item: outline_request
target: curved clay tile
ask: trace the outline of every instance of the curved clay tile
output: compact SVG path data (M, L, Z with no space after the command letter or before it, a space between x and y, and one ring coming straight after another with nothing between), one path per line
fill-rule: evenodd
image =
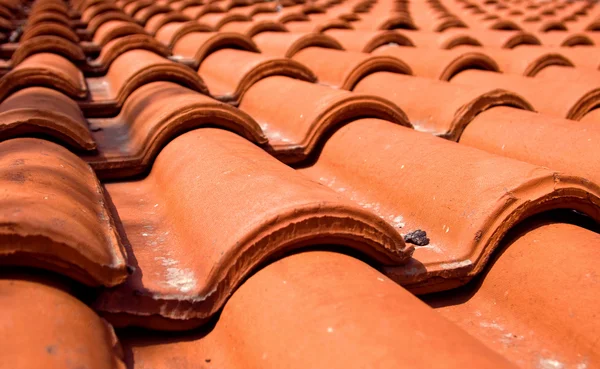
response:
M4 273L0 282L0 313L4 319L0 326L4 334L0 344L3 360L14 368L35 368L41 365L48 369L68 368L125 369L123 352L113 328L85 304L69 293L69 287L64 283L57 282L49 276L39 276L8 274ZM29 334L33 329L36 334ZM25 350L28 355L22 355Z
M482 113L473 119L460 138L460 143L481 149L495 154L509 157L586 178L596 184L600 183L600 165L597 159L598 145L600 138L600 127L596 124L587 124L583 122L575 122L562 118L557 118L520 110L505 108L494 108ZM577 155L572 155L573 147L577 147Z
M577 73L578 68L548 67L540 72L533 78L507 74L491 73L483 71L469 70L462 72L454 77L451 82L455 83L506 89L518 93L531 103L535 110L541 113L569 119L578 120L595 107L600 100L600 89L598 85L598 80L591 80L584 75L582 79L576 80L570 72L572 70ZM562 77L568 76L568 84Z
M90 123L94 128L93 135L98 144L98 153L84 157L102 179L122 178L146 172L162 147L180 133L208 125L230 130L257 144L264 144L266 139L257 123L248 115L228 104L222 103L184 87L170 82L154 82L145 85L134 91L127 100L118 116L111 119L92 119Z
M491 30L510 31L521 31L522 29L518 24L510 20L502 19L488 19L490 20L480 22L480 27L482 28Z
M417 29L409 15L402 13L396 13L388 16L362 17L360 21L352 22L353 29L364 31L387 30L402 29L409 30L413 30Z
M13 93L0 104L0 141L20 136L37 135L46 135L73 149L80 151L94 150L97 146L91 135L86 121L77 104L72 100L58 91L42 87L31 87Z
M412 251L390 225L284 165L244 138L222 129L204 128L186 133L171 141L159 154L148 177L138 181L107 184L107 189L118 212L138 266L124 285L104 292L93 305L117 325L138 325L160 329L185 329L202 324L222 307L223 303L250 273L271 258L301 247L331 243L356 250L385 265L395 265L405 262ZM219 227L201 227L202 224L217 224ZM180 220L176 222L167 221L175 217ZM179 218L174 214L189 214Z
M212 96L222 101L238 103L248 89L257 82L269 76L285 76L315 83L316 78L312 71L302 64L289 58L270 57L263 54L233 49L222 49L209 55L201 64L198 72L205 82Z
M115 39L107 43L102 49L98 58L89 63L98 69L95 74L104 75L112 63L116 58L125 53L132 50L147 50L163 57L168 57L170 54L170 50L150 36L146 34L134 34Z
M344 49L351 51L369 53L381 46L391 44L403 46L414 46L414 44L408 33L401 33L393 30L377 31L370 31L342 30L333 29L325 31L325 34L332 37L342 45Z
M230 32L239 33L247 36L252 38L253 37L260 33L267 32L288 32L289 30L282 24L270 21L262 20L264 21L236 22L230 22L224 25L220 28L220 32Z
M286 28L291 32L297 33L316 32L323 32L330 29L353 29L352 24L343 20L339 19L330 19L325 21L293 21L285 23Z
M136 17L134 16L140 11L148 7L155 5L155 2L151 0L136 0L138 1L133 1L128 3L127 5L121 6L123 12L132 17Z
M53 270L87 284L113 286L124 281L127 276L126 263L121 243L105 199L103 190L92 169L80 159L63 147L44 140L23 138L0 142L1 181L3 190L0 200L0 264L33 266Z
M541 41L533 34L520 31L504 31L482 30L476 30L477 39L486 47L497 48L505 48L512 49L522 45L541 45Z
M189 33L213 32L214 30L210 26L193 21L186 22L174 22L163 25L156 33L154 37L159 41L170 48L173 48L179 39Z
M449 80L459 73L465 70L476 69L498 72L500 70L496 62L488 56L483 53L476 51L453 49L455 50L426 49L409 47L385 46L375 50L372 54L379 55L386 55L396 57L409 65L415 75L434 79Z
M206 24L213 28L214 30L218 30L222 27L228 23L233 22L247 22L251 21L251 17L245 15L232 13L211 13L201 16L197 21Z
M574 67L574 64L567 58L558 52L549 52L543 48L535 47L519 47L511 50L486 48L485 53L493 58L498 64L502 72L506 73L517 74L530 77L533 77L545 68L552 66Z
M192 65L196 68L209 56L213 53L222 49L234 49L255 52L260 52L253 40L246 36L237 33L215 32L191 32L180 37L173 46L173 55L178 58L190 60Z
M166 5L153 4L153 5L145 7L136 12L133 17L139 24L145 25L150 19L156 15L164 13L168 13L172 11L170 7ZM183 17L186 19L190 19L182 14L180 15Z
M35 37L45 35L52 35L61 37L73 43L79 43L79 38L75 32L68 27L58 23L45 23L39 23L26 28L20 38L20 42L23 42Z
M580 119L581 122L590 123L595 123L600 122L600 109L596 108L589 112Z
M91 35L95 35L96 31L104 24L111 21L122 21L132 23L136 23L132 18L125 14L121 11L118 12L114 11L110 11L108 12L102 13L95 17L88 23L87 30Z
M10 59L13 66L17 65L30 56L39 53L53 53L64 57L73 62L84 62L86 58L85 54L78 44L75 44L63 38L52 35L44 35L34 37L20 43Z
M120 11L120 8L114 4L107 2L103 2L86 8L82 13L80 19L85 23L89 23L93 18L102 13L110 11Z
M314 72L320 84L328 85L332 87L348 90L352 90L357 83L362 79L374 73L382 71L396 73L411 75L412 71L409 66L400 60L394 57L383 55L372 55L364 53L328 49L324 49L319 47L310 47L302 50L295 54L293 59L301 63Z
M383 121L364 119L345 125L329 138L314 165L299 170L304 174L335 190L400 228L403 235L418 230L426 231L429 244L416 248L412 259L406 267L384 267L388 276L416 293L423 293L444 290L463 284L481 271L505 234L514 226L529 216L551 209L574 209L587 214L595 220L600 219L600 188L582 178L559 174L548 169L487 153Z
M175 3L171 3L171 7L176 11L181 12L187 8L189 7L203 5L205 2L202 0L186 0Z
M256 44L262 53L282 57L286 57L290 58L300 51L306 48L313 47L342 50L342 46L332 37L322 33L299 33L277 32L265 32L251 38Z
M486 369L511 367L502 357L442 317L405 290L365 263L342 253L318 251L307 251L288 256L265 266L244 282L228 301L214 327L205 333L166 335L162 333L143 332L133 335L119 335L123 346L135 357L136 369L171 369L174 356L182 367L210 360L210 365L222 369L233 369L242 367L270 369L300 369L318 366L334 369L371 367L376 362L379 369L420 368L433 368L441 366L447 369L457 369L472 366ZM436 355L422 355L425 347ZM589 294L594 290L592 283L587 283ZM448 342L461 342L461 345L449 345ZM302 334L293 333L301 329Z
M192 19L196 19L200 17L205 14L212 13L224 13L224 11L219 5L215 4L205 4L207 5L195 6L189 7L182 11L182 14Z
M542 42L543 46L560 47L590 46L595 46L593 39L584 33L567 33L567 34L560 32L551 32L547 33L543 33L536 35Z
M147 50L135 49L126 52L117 57L112 63L105 77L88 78L87 82L90 87L91 100L80 105L87 116L109 116L117 112L119 108L125 101L130 94L143 85L151 82L168 80L182 85L203 93L208 94L205 84L199 76L191 69L181 64L176 63Z
M472 36L469 32L461 31L447 31L440 34L440 33L416 31L411 32L407 31L406 34L413 42L415 46L425 48L430 48L451 49L456 47L465 45L472 46L483 46L476 36Z
M590 47L564 48L565 47L558 49L558 52L564 55L575 64L577 68L592 70L596 71L600 69L600 48L596 47ZM552 50L557 50L557 49L549 49Z
M68 16L63 13L51 12L41 12L34 15L30 15L27 20L27 24L28 26L39 23L45 22L49 22L61 24L67 27L71 27L71 20Z
M564 22L559 20L555 20L551 21L547 21L542 23L537 29L540 32L561 31L568 31L568 29Z
M304 161L322 142L326 135L353 119L368 117L383 119L402 125L409 126L408 119L402 110L388 100L374 96L333 89L328 87L278 76L274 76L261 80L251 87L241 101L240 108L258 121L269 140L270 149L276 157L287 163L296 163ZM294 100L294 105L288 102Z
M39 53L28 57L0 79L0 101L4 100L12 91L27 87L43 86L55 89L75 99L84 99L87 95L87 89L85 81L80 70L68 60L59 55L48 53Z
M93 37L93 42L100 46L104 46L109 42L113 40L121 37L130 35L135 34L146 34L146 31L139 25L135 23L119 20L114 20L112 21L108 21L99 26Z
M253 16L252 19L256 21L266 20L267 21L272 21L283 24L290 22L297 21L308 21L309 17L305 14L297 10L292 11L289 9L284 8L281 12L273 13L260 13Z
M424 78L382 72L373 74L365 78L356 85L354 92L370 94L386 98L404 110L416 130L427 132L453 140L457 140L465 128L476 116L485 111L496 106L508 106L522 109L533 110L530 104L517 94L504 90L484 87L456 85L441 81Z
M145 26L145 30L152 35L155 35L158 30L165 25L170 23L181 22L185 22L190 21L190 18L177 12L172 11L164 13L159 13L153 16L146 22Z
M594 367L600 362L600 355L594 346L600 330L595 314L599 303L597 291L597 261L600 256L597 245L600 240L597 233L576 225L543 219L528 222L504 242L502 253L495 258L494 264L480 281L448 293L425 297L425 301L439 313L454 322L471 335L518 366L531 368L557 365L565 368Z

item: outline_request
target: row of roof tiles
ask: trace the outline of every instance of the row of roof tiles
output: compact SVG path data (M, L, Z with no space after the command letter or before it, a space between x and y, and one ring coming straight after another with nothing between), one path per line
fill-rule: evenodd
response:
M53 341L57 330L86 331L72 341L46 345L39 355L20 359L25 368L31 360L66 359L103 368L123 366L156 367L190 363L203 355L205 365L275 367L310 366L309 360L327 358L332 346L339 354L316 366L349 366L379 362L392 366L409 362L417 366L476 366L545 365L588 365L598 361L593 339L599 328L562 320L573 302L594 306L594 232L548 221L510 242L505 236L526 217L553 209L569 208L599 220L593 125L574 130L572 119L591 122L597 114L597 67L572 48L519 47L513 51L488 49L438 50L440 39L428 43L433 49L403 47L434 36L426 32L362 32L334 29L316 35L265 31L251 35L211 33L175 18L156 29L155 40L126 19L111 21L115 30L131 24L133 36L124 31L103 44L100 55L114 47L112 63L91 72L58 49L34 50L2 78L1 155L4 227L3 263L49 269L88 285L117 286L95 294L88 304L118 327L132 325L161 330L184 330L208 324L237 287L213 329L200 337L124 334L121 348L110 328L83 329L77 325L82 320L104 325L86 306L63 291L69 288L22 276L6 278L5 291L15 296L13 303L32 297L48 304L64 304L40 337ZM554 302L559 318L547 319L569 333L570 345L555 339L547 322L512 324L527 316L538 317L541 310L519 301L517 312L505 286L521 287L516 267L501 256L484 280L485 290L456 309L446 309L459 294L433 295L428 302L477 339L445 320L391 280L417 293L448 290L467 283L486 269L495 249L514 251L521 262L535 257L528 244L559 237L581 245L576 264L559 277L565 286L585 274L587 282ZM115 11L131 16L154 6L151 2L80 4L81 21L68 24L83 29L88 9L88 25L100 14ZM365 21L396 9L406 19L427 13L420 3L369 3L356 15ZM267 262L304 246L334 244L375 264L387 277L348 256L323 251L297 254L264 266ZM37 1L29 12L64 12L72 21L74 13L58 1ZM301 5L304 15L327 14L337 3ZM484 293L505 293L503 310L492 310ZM594 321L595 309L577 309L578 322ZM543 250L549 263L564 262L559 249ZM279 337L273 330L295 332L300 322L308 334ZM403 355L390 355L380 342L396 342ZM168 43L158 35L170 24L168 33L186 29ZM206 6L164 4L168 12ZM541 267L532 286L549 285ZM24 344L23 325L9 326ZM438 2L426 3L438 13L450 12ZM576 144L588 161L569 154ZM553 83L560 87L557 95L544 94ZM509 282L496 284L494 277L509 274ZM361 362L354 355L342 360L345 352L362 352ZM232 2L220 8L233 11L241 4ZM97 178L122 180L101 185ZM482 317L479 325L462 316ZM322 299L339 290L328 305ZM338 301L350 301L342 314ZM67 325L58 316L75 316ZM85 354L94 345L99 357ZM258 267L263 269L242 284ZM296 320L313 315L320 319Z

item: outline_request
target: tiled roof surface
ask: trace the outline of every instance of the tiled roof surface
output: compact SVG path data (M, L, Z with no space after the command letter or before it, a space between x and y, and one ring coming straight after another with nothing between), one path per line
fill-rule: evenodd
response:
M600 4L590 0L243 0L0 0L0 363L0 368L188 369L303 368L479 368L600 369L600 63Z

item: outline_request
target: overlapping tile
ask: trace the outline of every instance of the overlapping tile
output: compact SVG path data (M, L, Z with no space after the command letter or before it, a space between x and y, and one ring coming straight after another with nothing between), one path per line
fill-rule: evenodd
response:
M597 139L599 71L597 53L600 7L589 1L432 0L428 1L358 0L279 1L217 0L38 0L23 4L16 0L0 0L0 148L4 147L6 220L26 228L26 234L7 227L2 262L31 276L41 267L98 288L81 287L81 298L119 326L135 325L160 330L182 330L208 324L207 331L187 333L127 332L125 359L129 368L170 366L273 367L439 366L526 367L594 367L598 361L593 344L597 326L584 322L593 320L594 280L575 282L592 274L594 233L564 223L585 214L588 224L598 221ZM123 368L116 340L94 314L82 313L83 304L68 302L76 314L90 320L94 332L79 327L76 363L101 368ZM445 290L453 298L469 295L452 308L440 294L427 299L437 312L416 301L400 284L415 293ZM529 298L544 301L566 289L570 291L554 301L557 314L547 314ZM20 289L41 291L48 286L19 276ZM45 306L45 319L51 323L65 312ZM552 222L539 228L530 226L540 212ZM356 260L361 257L392 278L395 283ZM517 285L521 288L511 298L501 294ZM81 354L95 344L99 357ZM561 246L572 242L581 246L577 253ZM13 254L15 244L30 247ZM305 251L324 246L329 252ZM294 334L275 335L275 328Z
M107 188L127 235L127 245L135 270L125 284L103 293L95 305L117 325L135 324L162 329L180 329L201 324L219 309L227 297L249 272L274 255L303 246L325 243L345 245L363 252L384 265L405 262L412 249L406 246L394 228L371 213L342 199L330 190L315 183L275 160L269 155L243 138L223 130L206 128L187 133L171 141L160 153L149 176L138 181L107 184ZM198 224L219 226L198 228ZM177 215L184 213L190 216L182 218Z
M126 261L121 243L105 198L104 191L91 168L76 156L60 146L43 140L22 138L0 142L2 166L2 213L0 263L8 264L39 266L65 274L87 284L112 286L123 282L127 276Z

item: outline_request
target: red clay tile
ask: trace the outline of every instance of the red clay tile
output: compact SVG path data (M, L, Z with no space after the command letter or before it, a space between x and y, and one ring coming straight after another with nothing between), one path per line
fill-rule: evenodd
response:
M61 37L65 39L74 43L79 43L79 37L68 27L58 23L48 22L43 22L27 27L20 38L20 42L23 42L34 37L44 35L53 35Z
M209 331L176 336L143 333L121 337L124 347L131 351L135 369L168 369L176 361L182 367L199 363L224 369L247 368L352 368L376 366L380 368L463 368L473 366L480 368L502 368L511 367L503 358L434 312L412 295L366 264L349 256L332 252L315 251L300 253L284 258L266 266L248 279L233 295L226 305L215 327ZM436 352L429 355L424 352Z
M536 35L542 42L543 46L560 47L590 46L594 46L595 44L592 38L588 35L584 33L574 33L552 32L547 33L541 33Z
M334 19L325 20L317 21L291 21L285 23L287 29L291 32L299 33L318 32L323 32L330 29L353 29L353 27L350 23L343 20L334 18Z
M210 26L193 21L187 22L175 22L167 23L158 30L154 36L158 40L170 48L174 48L177 42L185 35L191 33L197 33L210 32L214 31ZM192 43L188 47L197 47L199 46Z
M172 11L168 11L170 12L159 13L151 17L146 23L144 28L150 35L155 35L158 30L165 25L169 23L178 22L185 22L190 21L190 18L182 14Z
M67 27L71 27L71 21L67 15L63 13L55 12L43 11L45 12L30 13L27 22L28 25L32 25L37 23L48 22L58 23L63 25Z
M134 16L140 11L148 7L151 7L154 3L153 1L149 0L140 0L136 1L133 1L121 7L124 12L128 15L132 17L136 17Z
M536 76L539 72L548 67L553 66L557 66L574 67L574 64L558 50L554 52L548 52L545 48L533 47L519 47L511 50L501 49L490 49L486 48L484 52L495 60L503 73L517 74L530 77Z
M261 52L265 54L281 57L286 57L290 58L303 49L310 47L316 47L343 50L342 46L333 37L320 33L299 33L277 32L267 32L254 36L252 40L256 43Z
M0 104L0 141L15 137L31 135L47 135L73 149L80 151L94 150L96 145L88 128L87 123L77 104L72 100L58 91L42 87L31 87L16 92L12 94Z
M92 19L88 24L87 28L86 28L89 33L93 35L103 24L112 21L121 21L133 23L134 21L133 19L121 11L112 11L103 13L102 13Z
M60 55L75 63L83 63L87 57L79 45L60 37L52 35L43 35L34 37L20 43L11 58L12 66L17 65L31 55L39 53L51 53Z
M189 132L176 138L161 151L149 176L143 180L108 184L107 189L118 212L135 259L136 269L124 285L104 292L94 305L118 326L134 324L159 329L181 329L199 325L221 308L225 300L252 270L272 257L297 248L316 244L333 243L357 250L386 265L402 263L411 255L412 247L407 247L393 228L372 214L351 204L328 189L313 182L281 163L245 139L225 130L205 128ZM198 227L209 223L218 227ZM189 214L180 218L174 214Z
M384 46L375 50L372 54L393 56L408 64L415 75L434 79L449 80L462 71L466 70L475 69L491 71L499 71L499 67L493 59L481 52L468 50L451 50L425 49L409 47L388 46Z
M417 28L410 17L403 13L393 13L389 15L371 16L370 17L364 16L358 21L352 23L353 28L357 30L369 31L382 30L405 29L413 30Z
M235 22L230 22L222 26L220 29L221 32L233 32L242 34L252 38L256 35L260 33L267 32L288 32L288 29L282 24L270 21L263 20L265 21Z
M332 37L342 45L344 49L351 51L362 52L369 53L381 46L389 44L394 44L402 46L414 46L414 44L410 38L408 33L402 33L395 31L364 31L331 29L326 31L325 34Z
M252 17L253 20L258 21L264 20L277 22L283 24L294 21L308 21L309 19L307 15L297 9L283 8L280 12L274 13L261 13L257 14Z
M563 69L569 70L572 68L556 67L560 70L553 70L554 67L549 67L540 72L536 78L532 78L515 75L503 74L472 70L464 71L452 78L452 83L480 86L491 88L500 88L516 92L530 102L536 111L558 117L577 120L579 119L596 106L600 97L600 89L595 82L586 80L578 81L572 81L566 84L560 77Z
M129 95L137 89L147 83L164 80L178 83L202 93L209 94L203 81L192 69L164 58L147 50L136 49L125 52L116 58L112 63L105 77L96 77L87 79L90 90L91 100L79 104L87 117L104 117L116 114Z
M362 117L370 117L388 120L401 125L410 126L404 112L387 100L374 96L347 92L284 77L276 76L263 79L250 88L241 101L240 109L248 113L258 121L269 140L270 148L279 159L287 163L297 163L305 160L322 141L324 137L350 120ZM294 101L293 105L285 103L290 101Z
M2 175L0 180L2 184L0 242L0 263L7 265L22 265L40 267L58 272L90 285L100 285L113 286L124 281L127 276L126 261L120 241L104 196L104 192L92 169L68 150L51 142L35 139L21 138L0 142Z
M191 18L192 19L196 19L200 17L205 14L212 13L223 13L224 11L220 6L213 4L207 4L205 5L188 7L181 12L182 14Z
M406 36L412 40L415 46L422 48L428 48L451 49L461 45L478 46L483 46L481 42L475 37L471 36L471 33L462 31L454 30L456 31L447 31L441 34L432 32L412 31L405 31Z
M581 122L589 123L593 123L600 122L600 109L596 108L589 112L580 119Z
M497 156L379 120L365 119L352 122L339 129L329 138L314 165L299 170L305 174L372 211L407 234L416 230L426 231L429 242L426 246L417 247L410 263L404 268L384 268L387 275L417 293L448 289L464 283L482 270L492 252L509 229L527 217L554 208L576 209L596 219L600 216L596 208L600 203L600 188L579 177L568 176L526 163Z
M97 44L103 46L107 44L108 42L118 38L134 34L146 34L145 30L142 27L135 23L119 20L111 20L113 21L108 21L99 26L97 30L94 34L93 41Z
M528 102L518 95L505 90L482 87L456 85L441 81L424 78L394 74L383 72L379 72L370 75L359 82L353 90L357 92L375 95L389 99L405 111L413 126L418 130L431 133L456 141L465 128L476 117L483 112L495 106L509 106L523 109L532 110Z
M199 67L209 55L219 50L228 48L256 52L260 52L253 40L246 36L237 33L213 32L192 32L181 36L174 44L173 49L173 55L181 61L186 60L186 64L191 65L195 70Z
M316 78L312 71L302 64L294 60L287 58L270 57L263 54L233 49L222 49L210 54L201 64L198 72L206 83L212 96L220 100L237 104L249 88L258 81L270 76L287 76L305 81L314 82Z
M600 70L600 48L596 47L570 48L565 48L563 47L557 50L565 56L574 63L577 68L593 70Z
M330 49L325 49L318 47L309 47L301 50L293 56L293 59L301 63L309 68L314 72L318 79L320 84L326 85L347 90L352 90L359 81L371 74L378 72L388 72L412 75L410 67L400 60L391 56L379 55L378 56L357 52L353 52Z
M4 99L13 91L26 87L43 86L52 88L64 93L72 98L81 99L87 97L87 88L82 73L71 62L59 55L47 53L39 53L28 57L8 73L0 79L0 102Z
M103 13L111 11L120 11L120 8L116 5L112 3L103 1L88 7L82 12L80 18L84 23L88 23L95 17Z
M600 240L597 233L569 224L541 221L521 229L504 242L505 246L483 278L470 286L447 293L427 297L426 301L440 313L457 324L492 349L522 368L592 368L600 365L600 356L595 346L600 330L597 319L598 293L597 261L599 256L597 244Z
M598 175L598 143L600 139L600 129L595 125L567 120L515 109L501 107L491 109L480 114L471 121L460 138L460 142L490 152L558 170L562 172L577 175L592 181L596 184L600 184L600 175ZM578 155L571 155L573 147L577 147Z
M174 137L183 132L206 125L217 126L236 132L250 141L260 145L266 143L266 139L257 123L248 115L230 106L171 82L152 82L136 89L126 101L121 112L117 117L109 119L90 119L90 123L94 129L93 136L98 145L97 153L84 156L85 160L94 168L98 176L103 179L123 178L146 172L161 148Z
M170 50L150 36L146 34L133 34L118 38L108 42L102 49L99 55L95 60L89 61L90 69L94 69L95 75L104 75L114 60L118 58L121 55L132 50L146 50L163 57L168 57L170 54ZM85 74L90 75L90 73Z
M3 359L3 365L16 369L43 367L48 369L75 368L106 369L125 369L123 351L111 326L83 303L68 293L68 287L63 283L57 282L48 277L4 273L0 283L0 306L2 318L0 325L3 335L0 344L0 355Z
M240 21L244 21L248 22L252 19L248 16L234 13L210 13L202 16L197 20L204 24L208 25L215 30L218 30L226 24L232 22Z
M145 26L148 21L154 16L158 14L170 12L172 10L169 6L156 4L152 4L141 9L136 12L133 17L137 22ZM187 16L186 19L190 19Z

